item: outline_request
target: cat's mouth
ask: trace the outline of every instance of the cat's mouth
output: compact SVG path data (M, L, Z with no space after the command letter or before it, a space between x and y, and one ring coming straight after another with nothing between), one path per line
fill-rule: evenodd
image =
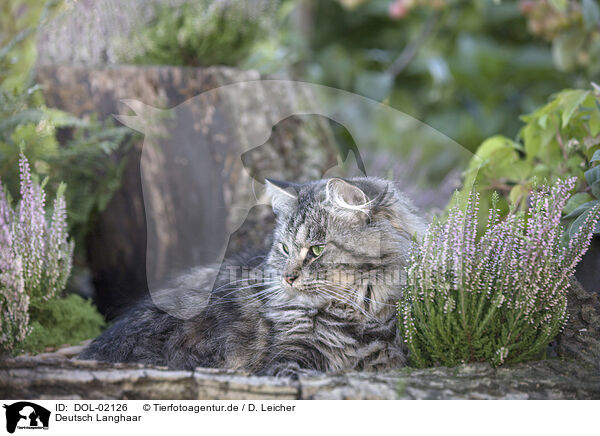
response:
M300 286L295 284L291 285L283 282L282 287L287 295L287 296L297 302L308 305L311 307L320 307L333 299L329 296L326 296L316 285L304 285Z
M303 281L301 277L299 277L291 283L284 278L283 277L281 281L283 289L292 295L315 296L319 294L318 290L314 284L308 284Z
M281 278L281 283L284 289L288 291L302 292L304 288L300 278L299 278L295 281L291 283L289 283L285 278Z

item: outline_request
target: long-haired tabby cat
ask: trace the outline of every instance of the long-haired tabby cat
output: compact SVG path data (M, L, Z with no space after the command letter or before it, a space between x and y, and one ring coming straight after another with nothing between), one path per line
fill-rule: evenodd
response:
M401 293L401 272L407 263L408 252L412 238L422 234L426 225L408 200L388 181L370 177L346 179L335 178L300 184L268 181L267 188L277 220L270 253L231 262L220 271L217 283L212 290L203 288L200 268L180 277L174 286L185 289L187 309L197 309L192 317L177 317L159 308L149 300L133 308L85 349L80 358L116 362L139 362L181 369L212 367L244 370L263 375L290 375L313 371L373 370L399 366L405 364L405 352L396 327L396 305ZM249 267L254 274L232 276L232 271L248 271Z

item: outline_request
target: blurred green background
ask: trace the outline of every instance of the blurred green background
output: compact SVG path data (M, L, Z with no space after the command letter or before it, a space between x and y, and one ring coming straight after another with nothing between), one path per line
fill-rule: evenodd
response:
M597 0L485 0L469 1L447 0L211 0L89 1L53 0L45 3L29 0L5 0L2 7L0 42L3 46L0 74L3 89L22 91L31 84L31 69L37 58L40 63L69 63L93 66L123 64L199 66L227 65L243 69L255 69L266 75L291 78L336 87L381 101L435 128L474 153L485 138L500 134L515 140L523 124L519 117L547 103L552 95L566 88L590 89L590 82L600 75L600 10ZM400 138L390 134L389 126L363 126L376 136L381 147L393 151L415 149L424 157L419 161L421 173L434 183L439 183L447 172L458 165L455 155L433 156L427 153L428 138L408 133ZM352 142L343 128L334 125L339 143ZM36 44L36 29L41 25L43 30Z
M593 176L600 139L600 90L592 84L600 80L600 9L598 0L218 0L3 0L0 9L0 176L10 195L17 196L17 163L19 150L23 148L40 183L46 179L49 196L65 180L71 234L76 241L75 266L85 268L85 235L94 219L106 206L121 182L124 155L129 143L126 129L96 120L94 116L80 118L47 106L35 78L36 64L69 64L97 68L118 64L167 65L194 67L226 66L257 70L266 77L283 77L335 87L380 101L429 125L479 157L470 164L461 147L438 152L425 130L410 130L398 135L392 126L355 117L360 129L371 134L377 147L369 158L391 161L405 171L405 177L419 184L417 203L426 210L445 208L451 191L460 187L465 178L487 197L495 189L501 194L500 208L524 207L536 179L578 176L578 196L565 211L568 225L588 209L582 207L600 198L600 181ZM347 149L354 142L342 125L332 124L339 146Z

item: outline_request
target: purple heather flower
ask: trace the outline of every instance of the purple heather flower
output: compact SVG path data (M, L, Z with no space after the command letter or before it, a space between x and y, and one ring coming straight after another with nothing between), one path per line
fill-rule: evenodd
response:
M29 331L29 306L31 299L46 299L50 298L63 290L71 269L73 245L68 239L66 216L66 204L62 195L55 200L50 226L45 219L45 195L41 188L32 181L29 163L22 153L19 160L20 173L20 202L14 211L9 205L0 180L0 349L11 350L26 337Z
M543 186L532 194L528 213L510 212L502 221L493 201L484 234L477 239L477 221L480 197L476 194L469 195L466 208L461 209L458 204L452 207L445 222L433 221L423 241L414 245L411 264L408 269L405 299L399 305L399 314L408 346L416 340L415 320L416 313L411 310L411 304L432 305L443 308L443 313L448 314L454 311L462 318L464 327L477 331L478 325L465 325L465 312L469 310L473 323L484 323L481 304L471 309L464 307L464 295L484 295L488 302L490 317L497 311L512 311L506 318L511 320L506 326L506 343L498 347L493 361L500 364L510 357L512 333L519 323L526 323L542 332L550 334L552 325L564 326L567 317L566 300L570 277L574 274L576 265L588 249L595 225L600 215L600 206L596 206L588 215L585 221L565 246L562 242L564 231L561 225L561 213L576 183L576 178L557 182L553 187ZM420 316L433 316L431 311L421 311ZM482 301L478 296L469 301Z

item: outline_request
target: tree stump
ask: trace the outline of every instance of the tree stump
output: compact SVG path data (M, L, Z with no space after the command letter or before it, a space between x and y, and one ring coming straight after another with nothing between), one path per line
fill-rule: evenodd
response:
M79 116L97 113L100 119L110 118L114 114L127 115L130 111L122 100L142 115L151 107L167 116L176 115L167 135L143 147L141 140L129 152L121 186L107 206L95 219L87 240L87 253L99 309L110 318L148 292L148 280L158 280L187 267L213 262L218 247L227 246L228 252L250 249L263 250L269 248L274 219L268 206L255 206L237 232L235 226L248 212L242 204L253 192L265 176L282 179L305 180L318 178L337 162L337 150L327 119L316 116L293 116L276 124L278 110L255 110L260 103L255 95L214 93L215 97L181 111L185 101L202 93L228 84L259 80L259 73L222 67L198 68L120 66L101 69L66 66L39 66L37 79L44 88L47 105L65 110ZM271 135L260 147L248 150L249 140L274 124ZM280 105L293 105L298 98L311 99L308 95L300 96L291 93L281 96ZM156 127L151 116L146 119L146 128ZM147 241L160 241L148 250ZM173 144L177 145L177 152L169 152ZM174 210L186 211L175 215Z

